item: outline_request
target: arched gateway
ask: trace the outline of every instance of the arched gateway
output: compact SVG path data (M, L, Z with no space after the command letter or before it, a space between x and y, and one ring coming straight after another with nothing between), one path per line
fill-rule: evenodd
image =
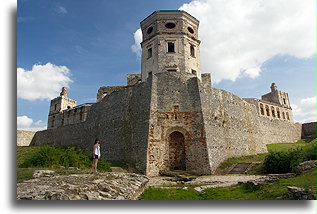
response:
M169 169L172 170L186 170L186 164L185 157L186 159L185 148L185 139L184 135L181 132L177 131L173 131L169 136Z

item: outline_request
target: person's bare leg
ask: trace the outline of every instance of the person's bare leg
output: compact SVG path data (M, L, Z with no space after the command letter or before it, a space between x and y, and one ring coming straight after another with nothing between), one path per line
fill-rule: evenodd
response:
M98 159L95 159L95 173L97 173L97 169Z

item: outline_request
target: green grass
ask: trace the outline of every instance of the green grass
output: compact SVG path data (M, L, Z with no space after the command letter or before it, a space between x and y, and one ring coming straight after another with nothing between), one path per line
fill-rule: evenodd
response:
M262 154L251 155L238 157L230 158L220 164L219 168L221 173L230 167L235 164L242 163L263 163L266 157L269 153L260 153ZM296 149L305 148L312 144L316 144L316 139L312 140L304 139L302 139L294 143L282 143L268 144L267 146L268 152L272 152L289 151ZM256 168L248 172L248 174L263 174L263 170L261 165L259 168Z
M177 189L167 189L153 188L151 187L145 190L143 194L140 197L141 200L274 200L293 199L284 197L288 193L287 186L295 186L304 188L310 191L315 188L316 184L316 170L311 170L301 175L293 178L281 179L279 184L269 184L261 185L258 189L251 188L246 185L238 185L226 187L213 188L207 189L201 193L194 191L190 186L188 190L179 188Z
M17 182L21 182L25 180L32 179L32 176L35 170L41 169L45 169L54 170L58 174L62 175L73 174L80 174L89 173L91 168L92 161L90 158L90 153L86 151L79 148L74 147L70 147L62 146L64 147L46 146L29 146L27 147L17 147ZM117 162L110 162L105 160L101 158L98 162L98 166L97 168L99 172L107 172L111 171L111 167L120 167L126 169L128 168L126 164ZM69 168L71 167L75 167L79 169L79 170Z
M220 169L225 169L233 165L233 164L242 163L254 163L263 162L267 153L260 153L262 154L252 155L245 156L230 158L228 159L220 165Z

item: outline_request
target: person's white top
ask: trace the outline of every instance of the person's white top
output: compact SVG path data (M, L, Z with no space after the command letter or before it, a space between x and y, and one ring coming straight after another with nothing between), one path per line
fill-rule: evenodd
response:
M100 151L100 146L99 144L96 148L95 153L96 156L97 154L99 158L101 156Z

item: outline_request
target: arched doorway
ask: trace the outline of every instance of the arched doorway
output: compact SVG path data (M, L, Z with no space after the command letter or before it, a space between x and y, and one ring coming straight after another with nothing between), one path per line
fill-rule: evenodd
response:
M169 166L170 170L186 170L185 153L185 140L184 136L181 132L177 131L173 131L169 136Z

